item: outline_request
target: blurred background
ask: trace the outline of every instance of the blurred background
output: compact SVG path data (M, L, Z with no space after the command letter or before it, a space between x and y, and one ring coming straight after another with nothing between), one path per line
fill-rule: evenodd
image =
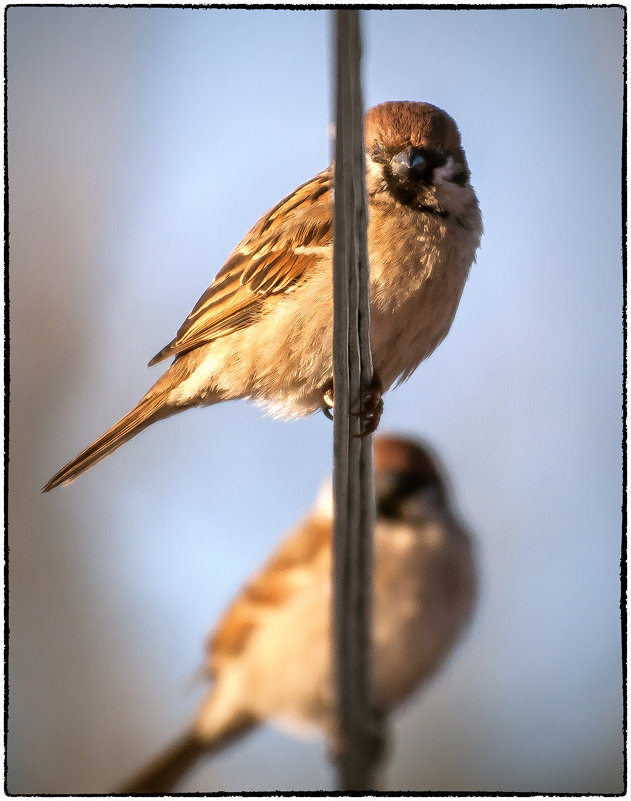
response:
M129 409L160 373L144 365L171 337L236 243L265 210L329 162L329 11L12 7L7 11L11 381L9 490L10 606L8 790L18 794L108 793L185 727L205 688L198 674L205 634L247 577L309 506L331 465L332 426L322 415L292 423L273 421L242 401L186 413L152 427L69 487L42 496L39 489L52 473ZM622 492L621 411L622 334L621 191L623 12L619 7L560 10L394 10L363 13L365 105L396 99L427 100L448 110L458 120L484 217L485 235L450 336L406 384L386 396L382 429L425 437L437 448L451 476L459 510L476 533L483 588L475 623L440 676L393 720L393 750L383 786L389 790L622 792L622 700L619 572ZM322 742L297 742L267 727L208 763L192 776L185 790L326 790L335 787Z

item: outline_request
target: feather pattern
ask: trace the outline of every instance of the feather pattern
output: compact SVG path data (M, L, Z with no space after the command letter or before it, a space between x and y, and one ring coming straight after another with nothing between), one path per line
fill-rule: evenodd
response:
M307 277L315 264L323 258L329 258L332 245L331 216L331 200L332 172L330 167L302 185L263 216L235 249L208 289L203 294L177 333L176 337L149 362L150 366L171 356L182 353L247 326L262 312L263 301L267 296L285 293Z
M44 486L46 491L71 480L153 422L193 406L208 406L225 400L245 398L281 417L294 418L319 411L332 380L332 229L333 167L329 167L291 193L265 214L240 243L190 313L173 340L151 360L150 365L170 357L175 357L164 373L132 411L58 473ZM369 203L368 242L370 264L371 330L374 370L385 391L410 375L447 335L483 231L480 212L456 124L444 111L425 103L394 102L380 105L366 112L366 190Z

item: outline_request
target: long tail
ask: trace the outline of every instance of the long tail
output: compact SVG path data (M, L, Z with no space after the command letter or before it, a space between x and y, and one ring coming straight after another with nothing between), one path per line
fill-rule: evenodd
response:
M135 793L141 794L168 793L178 782L197 762L204 753L204 744L191 733L187 733L175 742L139 773L116 792L127 795Z
M185 408L165 405L164 396L160 394L153 394L144 398L129 413L116 423L103 435L60 470L46 483L41 491L46 492L60 485L69 483L86 470L101 460L155 421L169 416Z
M116 792L124 795L135 794L143 795L168 793L196 764L202 758L222 750L247 733L256 724L250 717L244 717L212 743L207 743L197 737L193 731L188 731L156 758L138 774Z

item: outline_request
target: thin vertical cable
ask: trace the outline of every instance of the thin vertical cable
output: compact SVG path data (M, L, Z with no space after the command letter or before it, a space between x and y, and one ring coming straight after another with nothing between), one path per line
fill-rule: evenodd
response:
M361 437L362 421L357 414L373 377L370 337L369 276L363 128L363 110L360 68L361 46L359 14L357 10L339 10L335 12L336 100L334 246L334 496L335 500L333 592L335 674L338 705L338 727L337 759L340 790L368 791L374 788L374 748L380 740L379 728L372 701L371 613L374 512L374 486L372 460L372 436Z

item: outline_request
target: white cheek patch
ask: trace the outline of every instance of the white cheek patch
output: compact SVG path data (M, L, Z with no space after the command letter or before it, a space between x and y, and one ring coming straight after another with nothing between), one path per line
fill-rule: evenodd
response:
M381 186L384 179L384 170L383 165L374 161L367 152L365 160L366 172L366 184L368 192L377 190L375 189Z
M444 184L446 183L456 187L458 190L462 188L451 181L454 175L462 171L463 167L458 163L455 162L453 156L450 155L444 165L434 169L434 184Z
M450 155L445 165L434 169L434 183L437 199L441 205L455 215L461 214L475 198L469 181L463 185L453 182L452 178L458 173L462 172L464 168L462 164L454 160Z
M328 479L322 486L318 494L312 511L315 516L324 518L328 520L332 519L333 515L333 493L332 480Z

